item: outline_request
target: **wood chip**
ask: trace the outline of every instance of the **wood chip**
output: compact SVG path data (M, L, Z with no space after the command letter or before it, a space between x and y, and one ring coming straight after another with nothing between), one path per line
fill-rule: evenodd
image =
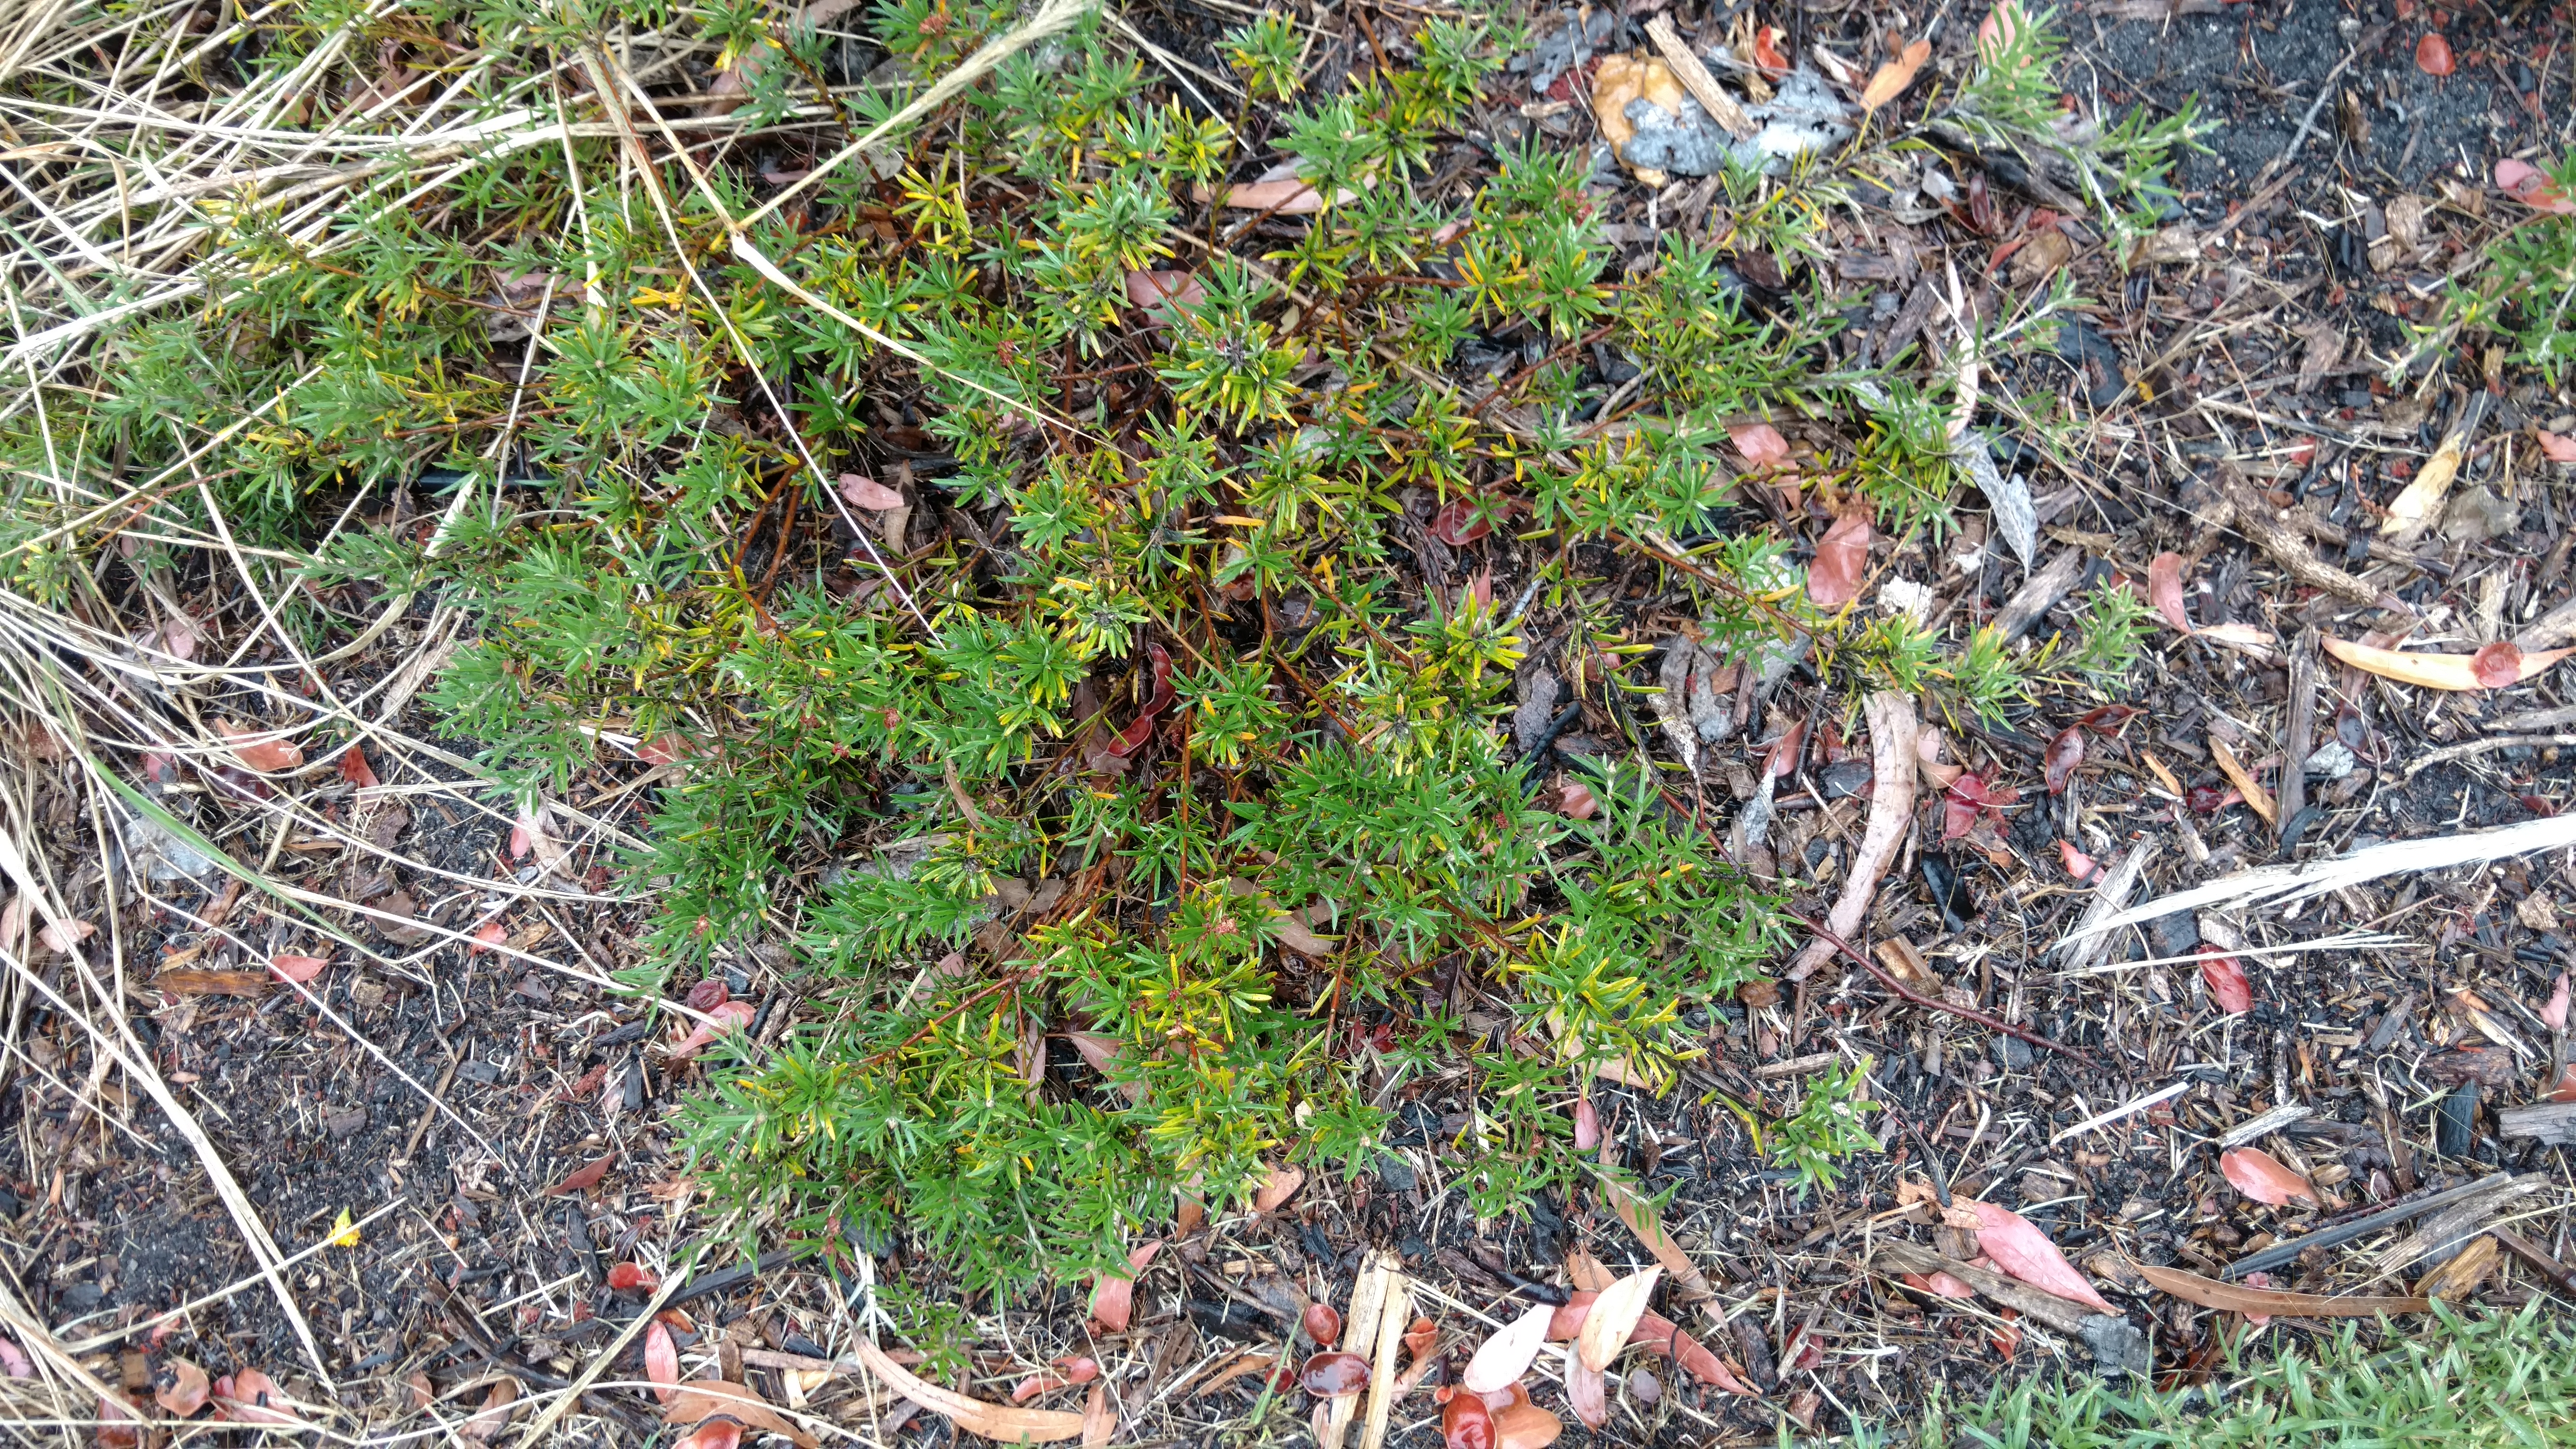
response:
M2243 796L2248 806L2267 824L2277 824L2278 811L2270 793L2237 758L2225 742L2213 733L2208 738L2209 749L2220 770Z
M1706 66L1674 29L1668 17L1658 13L1647 22L1646 31L1680 83L1719 126L1739 140L1750 139L1759 129L1738 103L1719 87Z

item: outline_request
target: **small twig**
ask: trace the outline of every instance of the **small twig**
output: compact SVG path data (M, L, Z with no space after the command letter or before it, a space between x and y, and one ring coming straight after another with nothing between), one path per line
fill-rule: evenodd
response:
M2555 733L2490 736L2467 741L2437 749L2409 763L2404 772L2409 781L2425 769L2441 764L2513 747L2564 747L2576 745L2576 734Z
M1819 939L1860 965L1890 992L1910 1003L1953 1015L2089 1065L2096 1065L2090 1054L2074 1049L2043 1035L2010 1024L1983 1011L1919 994L1863 955L1820 923L1793 908L1783 908L1783 913L1806 928Z

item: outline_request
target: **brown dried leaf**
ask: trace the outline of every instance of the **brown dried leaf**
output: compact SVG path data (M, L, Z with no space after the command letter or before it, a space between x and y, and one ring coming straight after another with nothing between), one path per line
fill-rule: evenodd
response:
M1022 1408L989 1403L928 1383L893 1362L878 1346L863 1337L856 1342L857 1355L867 1370L902 1396L949 1419L966 1432L1004 1443L1048 1443L1077 1438L1086 1432L1086 1415L1063 1411ZM799 1437L800 1444L811 1444L812 1440Z
M2181 580L2182 559L2177 553L2168 552L2159 555L2150 562L2148 572L2148 588L2150 601L2163 619L2179 632L2188 635L2196 632L2186 609Z
M234 997L256 997L265 993L271 985L269 978L259 972L188 970L161 971L152 981L154 989L178 996L216 995Z
M1932 49L1928 40L1919 39L1906 45L1899 57L1879 68L1859 97L1859 103L1864 112L1870 112L1894 99L1910 86L1929 57Z
M677 1349L669 1328L657 1318L647 1328L643 1354L643 1361L648 1381L653 1384L656 1397L666 1404L672 1401L679 1378L679 1363Z
M504 1428L515 1414L520 1388L517 1379L505 1375L491 1385L486 1395L483 1408L460 1425L457 1432L467 1438L480 1442L488 1442Z
M172 1357L165 1362L172 1381L156 1390L155 1401L167 1412L177 1418L192 1418L209 1400L211 1391L209 1378L202 1368L188 1360Z
M1808 573L1808 590L1811 602L1821 610L1838 610L1858 595L1867 568L1868 554L1873 534L1867 510L1855 507L1839 516L1821 540Z
M1978 1216L1978 1245L2002 1272L2034 1287L2115 1314L2119 1312L2065 1256L2043 1230L2009 1209L1983 1201L1962 1200L1958 1204Z
M718 1414L731 1416L750 1428L783 1436L805 1449L815 1449L818 1441L773 1409L762 1396L748 1386L719 1379L700 1379L677 1385L665 1409L665 1423L696 1425ZM873 1349L862 1339L862 1349Z
M2365 1296L2332 1296L2241 1287L2169 1267L2137 1264L2137 1271L2159 1290L2204 1308L2250 1314L2304 1317L2367 1317L2428 1311L2429 1303L2421 1297Z
M1090 1309L1091 1318L1104 1333L1125 1332L1132 1316L1132 1296L1136 1282L1164 1244L1158 1239L1145 1243L1129 1254L1130 1277L1103 1276L1097 1279Z
M2207 741L2213 759L2221 771L2243 796L2248 806L2268 824L2277 823L2277 808L2270 793L2238 759L2225 741L2212 734Z
M2342 662L2384 678L2421 687L2453 691L2467 691L2500 687L2483 681L2476 656L2408 653L2349 642L2329 636L2320 640L2326 652ZM2524 682L2547 670L2576 649L2518 652L2510 683Z
M1602 1290L1593 1305L1576 1340L1577 1357L1584 1368L1597 1373L1605 1369L1627 1342L1638 1321L1647 1310L1654 1287L1664 1271L1659 1265L1621 1277Z
M1303 1185L1306 1175L1303 1170L1292 1165L1274 1165L1269 1168L1266 1180L1254 1195L1253 1205L1256 1212L1267 1213L1276 1209L1296 1193Z
M299 768L304 762L300 746L290 739L239 725L228 719L219 717L214 721L216 730L226 738L236 756L253 769L273 773Z

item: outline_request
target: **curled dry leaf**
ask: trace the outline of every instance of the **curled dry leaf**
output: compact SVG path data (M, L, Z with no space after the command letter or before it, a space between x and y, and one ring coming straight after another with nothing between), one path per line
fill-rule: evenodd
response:
M612 1266L607 1275L607 1284L612 1291L623 1293L650 1293L659 1288L659 1277L641 1265L631 1262L621 1262Z
M174 1357L166 1361L165 1372L169 1380L156 1389L155 1402L174 1418L191 1418L209 1402L211 1391L209 1378L201 1367L185 1359Z
M2252 1003L2252 988L2242 965L2233 957L2215 949L2203 947L2199 964L2203 980L2223 1012L2232 1016L2249 1011Z
M2570 974L2562 970L2557 976L2551 996L2540 1012L2542 1022L2554 1031L2562 1031L2566 1029L2571 996Z
M656 1397L666 1404L673 1400L675 1385L679 1382L679 1362L677 1348L669 1328L657 1318L647 1328L643 1352L643 1363L648 1381L653 1384Z
M1267 1213L1276 1209L1291 1197L1302 1187L1306 1176L1302 1169L1291 1165L1274 1165L1269 1169L1267 1179L1254 1195L1253 1206L1257 1212Z
M2044 779L2047 793L2053 796L2063 794L2084 759L2085 749L2084 728L2080 725L2070 726L2055 737L2045 751L2043 759Z
M1991 1203L1968 1200L1961 1203L1979 1219L1978 1244L2005 1274L2048 1292L2096 1307L2103 1312L2117 1315L2118 1311L2064 1255L2042 1230L2013 1211Z
M469 956L479 955L499 947L506 941L507 931L502 922L495 920L486 923L472 933L467 948Z
M1464 547L1486 536L1492 529L1490 511L1471 495L1451 500L1441 507L1426 526L1426 531L1437 540L1452 547Z
M1104 1276L1097 1279L1090 1309L1091 1318L1103 1333L1125 1332L1132 1317L1133 1290L1138 1279L1164 1244L1158 1239L1146 1243L1131 1251L1129 1258L1130 1275L1126 1277Z
M1444 1449L1494 1449L1496 1434L1492 1413L1481 1397L1473 1393L1453 1394L1441 1413Z
M2555 433L2539 429L2535 434L2538 445L2545 457L2552 461L2564 464L2576 464L2576 435ZM2576 204L2567 208L2570 214L2576 214Z
M301 747L292 740L241 726L228 719L219 717L214 721L217 731L225 737L235 755L252 769L272 773L299 768L304 762Z
M294 954L276 954L270 958L270 967L281 979L300 984L310 982L330 964L328 959Z
M345 781L360 788L376 788L381 784L361 747L354 743L341 753L339 761L340 773Z
M2483 672L2476 656L2408 653L2325 637L2320 642L2330 656L2369 673L2403 683L2454 692L2502 687L2534 678L2576 650L2514 651L2510 678L2502 674L2503 655L2496 655Z
M1871 742L1874 788L1860 848L1854 853L1843 887L1826 921L1830 930L1847 941L1859 936L1880 880L1891 866L1911 829L1915 801L1917 712L1911 698L1899 692L1883 691L1870 695L1863 703ZM1820 938L1805 948L1788 974L1801 980L1831 955L1831 945Z
M1467 1391L1480 1394L1504 1389L1525 1375L1546 1340L1556 1309L1544 1304L1535 1306L1488 1337L1471 1358L1464 1371L1462 1382Z
M674 1060L686 1059L716 1040L720 1034L741 1030L748 1027L757 1013L755 1004L747 1001L727 1000L709 1009L706 1014L709 1019L700 1023L672 1047L670 1057Z
M1598 802L1586 785L1578 781L1568 783L1558 795L1558 811L1570 818L1578 820L1588 819L1598 812Z
M704 1421L684 1439L677 1442L673 1449L739 1449L743 1427L740 1422L729 1417L714 1417Z
M2428 1311L2429 1303L2422 1297L2369 1296L2331 1296L2247 1287L2216 1281L2184 1270L2138 1263L2135 1270L2157 1289L2195 1305L2220 1311L2303 1317L2365 1317Z
M1821 540L1808 573L1808 591L1811 602L1820 609L1837 611L1858 595L1867 567L1868 555L1873 533L1866 509L1854 508L1838 517Z
M1858 98L1863 112L1873 111L1901 94L1911 85L1931 54L1929 39L1919 39L1906 45L1898 58L1880 66Z
M758 1392L742 1384L716 1379L699 1379L677 1385L665 1409L665 1423L698 1425L718 1415L730 1416L749 1428L786 1437L804 1449L815 1449L818 1441L776 1411Z
M1581 1365L1596 1374L1605 1369L1627 1343L1629 1336L1647 1309L1653 1290L1664 1272L1659 1264L1618 1279L1600 1292L1576 1338L1576 1352Z
M2317 1200L2309 1181L2260 1149L2248 1147L2231 1150L2222 1154L2220 1161L2222 1172L2229 1182L2248 1197L2265 1204L2279 1206L2296 1199Z
M2148 588L2150 601L2160 616L2174 629L2186 635L2196 632L2185 605L2181 577L2182 559L2177 553L2168 552L2159 555L2150 562L2148 572Z
M858 1358L870 1372L907 1399L952 1420L964 1431L1004 1443L1050 1443L1074 1438L1085 1433L1085 1415L1072 1412L1011 1407L978 1400L926 1382L893 1362L882 1349L862 1336L856 1344Z

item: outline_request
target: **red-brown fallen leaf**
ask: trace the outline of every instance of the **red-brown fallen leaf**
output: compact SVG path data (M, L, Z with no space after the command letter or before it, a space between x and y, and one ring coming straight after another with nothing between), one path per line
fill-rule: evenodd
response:
M1928 39L1919 39L1906 45L1898 58L1878 68L1858 99L1863 112L1870 112L1894 99L1910 86L1930 55L1931 47Z
M1131 304L1159 320L1168 320L1178 309L1196 307L1206 301L1204 287L1192 272L1176 270L1131 270L1125 274L1125 292Z
M886 511L905 506L901 492L864 475L846 472L839 477L841 497L854 507L869 511Z
M737 1420L720 1416L705 1420L685 1438L674 1445L672 1449L739 1449L743 1427Z
M657 1398L668 1405L675 1396L675 1387L679 1381L679 1361L677 1349L671 1331L658 1317L647 1328L643 1352L643 1362L647 1377Z
M2083 762L2085 751L2084 731L2080 724L2067 728L2054 738L2043 755L2044 779L2047 793L2053 796L2062 794Z
M693 984L683 999L683 1004L692 1011L707 1012L731 999L729 986L723 977L710 975Z
M1452 547L1462 547L1473 543L1491 532L1492 522L1488 512L1481 508L1478 500L1470 496L1463 496L1447 502L1434 516L1426 527L1431 536Z
M2446 77L2455 73L2456 63L2452 49L2446 38L2440 32L2429 32L2420 38L2414 53L2415 65L2424 73L2437 77Z
M2576 214L2576 199L2569 198L2552 182L2547 174L2526 162L2512 158L2503 158L2495 164L2494 177L2497 187L2532 209L2553 214ZM2576 455L2563 456L2551 451L2551 457L2563 462L2576 461ZM2548 450L2547 439L2557 435L2542 433L2543 447Z
M2061 839L2059 843L2062 864L2067 873L2079 882L2089 882L2101 874L2101 869L2096 861L2079 849L2070 841Z
M1703 1382L1727 1392L1749 1397L1757 1396L1730 1368L1700 1341L1660 1314L1649 1311L1640 1316L1627 1342L1668 1354L1684 1369ZM1551 1310L1546 1336L1552 1343L1577 1339L1599 1294L1598 1290L1580 1289L1569 1295L1568 1302ZM1606 1269L1597 1276L1577 1273L1574 1281L1609 1281Z
M2502 677L2499 672L2504 655L2493 656L2484 672L2477 661L2488 654L2484 649L2477 655L2438 655L2379 648L2329 636L2320 640L2326 652L2340 661L2380 677L2433 689L2464 691L2500 687L2534 678L2576 650L2562 649L2528 652L2513 650L2511 677ZM2512 649L2510 644L2488 647Z
M514 1414L520 1391L517 1379L505 1375L491 1385L487 1392L483 1408L460 1425L457 1431L465 1437L480 1442L488 1442L507 1426Z
M1822 610L1839 610L1857 595L1866 570L1873 530L1866 509L1852 508L1837 518L1818 545L1814 561L1808 570L1808 592L1812 603Z
M1117 1417L1109 1407L1107 1399L1107 1383L1094 1383L1087 1396L1082 1416L1081 1441L1086 1449L1101 1449L1111 1443L1117 1424Z
M1492 1412L1480 1397L1472 1393L1453 1394L1443 1411L1441 1420L1444 1449L1495 1449L1498 1436Z
M1963 838L1972 831L1981 815L2001 823L2000 807L2019 802L2017 789L1989 787L1980 774L1964 771L1950 782L1944 793L1944 819L1943 838L1948 841Z
M1963 1199L1960 1203L1979 1219L1978 1245L2002 1272L2029 1285L2095 1307L2105 1313L2118 1314L2118 1310L2071 1263L2041 1229L2010 1210L1995 1204Z
M1790 68L1790 63L1778 46L1787 39L1785 34L1778 26L1764 25L1756 28L1751 41L1752 59L1757 66L1775 75L1784 75Z
M1598 1112L1588 1095L1577 1098L1573 1112L1573 1144L1577 1151L1589 1151L1599 1146L1602 1136L1602 1126Z
M562 1196L587 1191L597 1186L618 1157L617 1152L612 1152L578 1169L548 1190L547 1197Z
M1132 1251L1129 1257L1130 1276L1124 1277L1104 1275L1097 1278L1089 1315L1102 1333L1116 1333L1126 1331L1132 1315L1132 1296L1136 1280L1142 1274L1164 1244L1158 1239L1146 1243Z
M2547 1100L2554 1102L2565 1102L2576 1101L2576 1063L2563 1068L2558 1080L2547 1093Z
M159 973L152 980L152 988L179 997L211 995L234 997L255 997L264 995L271 985L271 979L262 973L249 971L209 971L178 969Z
M2185 606L2181 577L2182 560L2177 553L2168 552L2159 555L2150 562L2148 572L2149 598L2158 613L2171 627L2186 635L2196 632Z
M1223 194L1223 205L1230 208L1263 211L1282 216L1316 213L1324 209L1324 198L1311 183L1293 176L1263 180L1227 188ZM1357 194L1346 188L1337 188L1335 200L1342 202L1355 200Z
M139 1419L132 1407L121 1399L102 1395L100 1401L98 1417L100 1421L94 1432L94 1444L100 1449L134 1449L142 1443Z
M329 959L293 954L275 954L270 959L270 967L281 979L300 984L310 982L330 964Z
M1493 1412L1496 1449L1546 1449L1562 1435L1563 1423L1553 1412L1525 1401Z
M292 740L242 726L219 716L214 722L217 730L230 744L235 755L254 770L273 773L299 768L304 762L301 747Z
M0 1376L19 1379L35 1377L35 1370L32 1359L14 1339L0 1334Z
M1760 471L1774 470L1786 466L1790 457L1789 444L1776 428L1767 423L1729 425L1727 430L1731 440L1753 470Z
M2541 430L2535 430L2536 439L2543 454L2552 461L2564 464L2576 464L2576 435L2562 434ZM2569 203L2562 208L2554 207L2548 209L2564 211L2576 215L2576 203Z
M2252 1002L2251 984L2240 963L2233 957L2213 947L2202 947L2199 964L2203 980L2224 1014L2233 1015L2249 1012Z
M1430 1353L1438 1338L1437 1325L1427 1317L1416 1317L1402 1336L1402 1344L1407 1356L1417 1363Z
M473 932L467 946L469 956L479 955L501 946L507 938L507 928L497 919L486 923Z
M174 1418L191 1418L209 1401L211 1390L209 1378L202 1368L185 1359L173 1357L166 1361L165 1370L169 1381L156 1389L154 1401Z
M342 754L339 762L341 775L345 781L360 788L375 788L381 784L360 746L353 742Z
M2562 970L2557 976L2552 994L2540 1012L2541 1020L2554 1031L2562 1031L2566 1028L2571 998L2570 974Z
M671 764L694 753L694 747L683 736L663 735L639 743L635 751L638 760L656 766Z
M51 950L60 953L68 953L89 937L95 934L98 928L93 922L63 919L48 923L39 934L40 941Z
M2222 1153L2220 1163L2223 1174L2231 1184L2248 1197L2268 1205L2281 1206L2295 1199L2318 1201L2308 1180L2258 1148L2239 1148Z
M1929 1275L1905 1273L1901 1281L1917 1290L1946 1298L1967 1299L1974 1297L1974 1289L1954 1275L1942 1271Z
M2471 656L2471 673L2480 685L2487 688L2506 687L2519 681L2522 652L2511 640L2497 640L2482 647Z
M621 1262L612 1266L607 1275L607 1284L613 1290L621 1293L654 1292L659 1286L658 1276L642 1266L632 1262Z
M817 1441L774 1410L758 1392L742 1384L717 1379L699 1379L677 1385L664 1413L665 1423L697 1425L721 1414L738 1419L745 1427L787 1437L804 1449L815 1449Z
M705 1013L709 1020L700 1023L686 1036L673 1046L670 1055L673 1060L686 1059L714 1041L722 1033L743 1030L758 1013L755 1004L748 1001L730 1000L718 1004Z
M272 1379L261 1370L249 1367L219 1378L214 1383L211 1396L218 1419L233 1423L302 1426L303 1422L296 1414L278 1406L288 1401Z
M2013 0L2004 0L1992 9L1979 25L1977 33L1977 49L1981 58L1991 60L2016 38L2021 27L2022 17L2019 5Z
M1256 1212L1266 1213L1276 1209L1291 1197L1302 1187L1306 1176L1302 1169L1291 1165L1272 1165L1263 1184L1254 1194L1253 1205Z
M1586 785L1577 781L1568 783L1558 794L1557 810L1569 818L1579 820L1591 818L1599 810L1598 802Z
M1480 1394L1505 1389L1527 1372L1547 1338L1556 1309L1544 1304L1533 1307L1488 1337L1477 1349L1464 1370L1462 1383L1470 1392Z

